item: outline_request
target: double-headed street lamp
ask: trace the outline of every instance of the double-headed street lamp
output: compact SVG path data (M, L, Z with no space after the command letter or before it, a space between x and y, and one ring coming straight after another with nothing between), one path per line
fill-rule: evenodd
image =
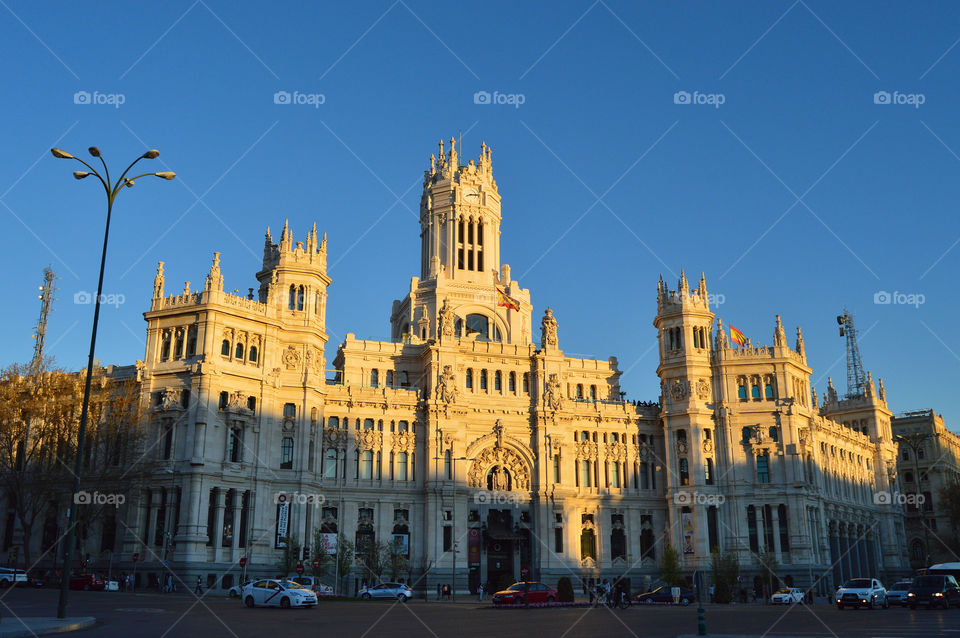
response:
M80 477L91 387L95 347L102 291L108 237L113 204L117 196L123 187L131 188L137 179L148 176L154 176L167 180L173 180L176 173L168 171L144 173L133 177L126 177L130 170L142 159L154 159L160 155L158 150L149 150L131 163L115 182L111 181L109 170L97 146L88 149L91 156L100 160L103 167L103 175L85 161L58 148L50 149L53 156L60 159L71 159L82 163L90 171L74 171L73 176L80 180L92 175L99 179L104 188L107 199L107 212L93 322L80 421L78 433L74 473L74 495L80 491ZM66 613L76 520L76 503L68 507L68 527L65 541L64 558L57 617L64 618Z

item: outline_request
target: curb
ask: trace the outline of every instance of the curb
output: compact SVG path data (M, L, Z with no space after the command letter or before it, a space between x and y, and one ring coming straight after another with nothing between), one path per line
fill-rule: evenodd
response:
M25 638L41 635L65 633L90 628L96 624L96 617L80 617L61 619L50 617L26 617L21 619L9 618L0 625L0 638Z

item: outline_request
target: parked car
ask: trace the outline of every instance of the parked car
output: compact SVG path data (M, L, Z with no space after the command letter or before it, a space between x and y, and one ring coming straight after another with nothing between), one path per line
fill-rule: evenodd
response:
M926 605L932 609L938 607L947 609L952 605L960 606L960 588L954 576L940 574L936 575L926 575L915 577L907 594L907 603L911 609L916 609L918 605Z
M311 576L295 576L289 578L294 582L296 582L305 587L312 590L319 595L324 595L328 596L333 594L333 587L323 583L318 578Z
M666 604L673 604L672 588L668 586L662 586L650 592L638 594L636 597L637 602L649 604L657 603ZM692 590L680 587L680 604L684 606L696 601L696 593Z
M413 598L413 593L409 586L404 584L388 582L370 586L361 589L358 594L358 597L365 600L376 599L396 599L403 603Z
M233 586L228 589L227 596L230 598L238 598L241 596L243 588L253 581L249 580L249 579L241 583Z
M911 586L912 582L911 580L905 580L894 583L887 591L887 598L890 604L907 606L907 600L908 592Z
M872 578L854 578L847 581L837 591L835 597L837 607L840 611L846 607L859 607L863 606L872 609L879 607L888 608L889 604L885 589L878 579Z
M515 583L506 589L493 594L492 601L495 605L524 604L527 602L525 596L529 595L529 602L534 604L539 603L554 603L558 598L558 594L556 590L543 583L522 581Z
M6 588L12 585L21 585L27 582L28 578L26 571L10 568L0 567L0 588Z
M283 608L300 607L311 607L317 604L316 594L310 590L290 581L279 581L271 579L261 579L248 584L242 590L243 601L246 607L252 608L258 606L278 606Z
M92 573L90 574L81 574L70 577L69 586L70 590L83 590L87 591L91 590L104 591L106 584L102 576Z
M792 604L804 602L804 592L797 588L783 588L772 594L770 602L773 604Z
M104 585L104 591L119 591L119 582L115 580L105 580Z

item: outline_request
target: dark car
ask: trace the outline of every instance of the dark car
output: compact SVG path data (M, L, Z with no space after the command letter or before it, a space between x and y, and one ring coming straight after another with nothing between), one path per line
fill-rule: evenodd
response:
M652 603L670 604L674 603L673 595L670 587L666 586L662 586L650 592L642 593L637 595L636 599L638 603L654 604ZM684 606L696 601L696 594L694 591L680 587L680 604Z
M533 604L542 603L552 603L556 601L558 597L557 591L543 583L535 582L519 582L513 584L505 590L499 591L493 594L492 601L495 605L526 604L525 596L529 593L529 602Z
M70 590L86 590L84 591L94 590L103 591L106 585L105 581L99 574L83 574L70 577L69 586Z
M919 605L926 605L932 609L938 607L948 609L951 605L960 606L960 587L953 575L924 575L915 578L907 594L907 604L913 610Z

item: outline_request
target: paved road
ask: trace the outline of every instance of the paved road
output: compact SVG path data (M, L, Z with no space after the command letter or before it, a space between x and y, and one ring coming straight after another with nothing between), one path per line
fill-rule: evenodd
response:
M204 638L248 638L287 635L335 635L339 638L486 637L498 635L577 638L670 637L697 632L696 606L684 608L634 606L626 610L582 608L498 610L473 603L444 603L415 601L405 605L388 602L323 602L317 609L244 609L239 602L211 594L198 601L194 596L92 592L71 592L70 615L98 617L96 627L71 634L79 638L131 636L138 638L197 636ZM840 637L917 638L924 636L960 636L960 609L941 611L896 609L871 611L839 610L821 603L811 607L775 607L755 605L707 606L707 629L712 634L765 634L769 636L836 636ZM0 592L3 615L47 616L55 614L57 591L14 589Z

